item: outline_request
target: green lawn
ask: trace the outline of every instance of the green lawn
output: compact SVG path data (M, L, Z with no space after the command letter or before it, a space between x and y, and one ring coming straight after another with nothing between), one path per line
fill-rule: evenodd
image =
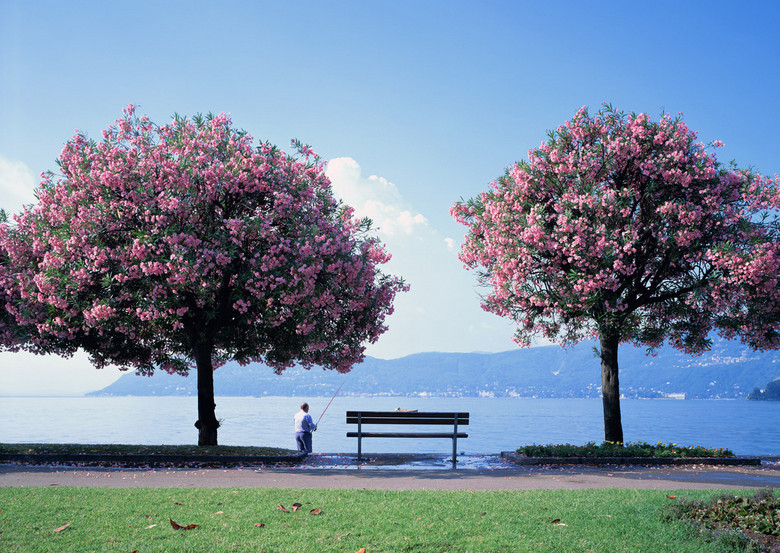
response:
M55 488L0 488L0 552L120 552L325 552L354 553L365 547L366 553L391 552L578 552L675 553L719 551L716 545L693 537L680 523L662 522L661 512L672 494L682 498L704 500L722 491L575 490L493 491L487 492L247 489L123 489ZM199 525L191 530L173 529L170 519L182 526ZM303 504L297 511L292 511L295 503ZM277 509L281 503L289 512Z

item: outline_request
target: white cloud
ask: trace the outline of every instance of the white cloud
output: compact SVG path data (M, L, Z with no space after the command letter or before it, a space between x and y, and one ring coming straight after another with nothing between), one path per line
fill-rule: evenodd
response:
M384 178L376 176L363 177L359 163L348 157L329 161L327 175L331 179L334 193L347 204L355 208L357 217L369 217L375 222L374 228L392 256L391 261L382 268L385 272L403 277L411 285L411 291L397 295L394 314L387 321L389 329L378 342L367 349L367 354L378 357L391 358L424 351L501 351L516 348L511 340L513 329L509 322L481 310L473 273L465 271L457 257L458 241L444 237L430 223L428 219L405 200L398 187Z
M15 213L21 211L23 205L34 203L36 199L34 194L34 190L36 185L35 178L30 170L23 162L11 160L0 155L0 208L5 209L9 213Z
M395 185L384 178L373 175L363 179L359 164L351 158L341 157L329 161L326 174L332 182L334 192L346 203L354 208L356 216L372 218L375 229L381 234L391 236L399 234L410 235L428 225L428 221L422 214L416 213L405 201Z

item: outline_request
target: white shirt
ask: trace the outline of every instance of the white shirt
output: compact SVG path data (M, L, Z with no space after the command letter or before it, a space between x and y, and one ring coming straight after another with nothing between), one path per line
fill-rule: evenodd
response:
M295 432L310 432L316 430L316 426L313 422L312 418L306 411L301 410L294 416L295 428Z

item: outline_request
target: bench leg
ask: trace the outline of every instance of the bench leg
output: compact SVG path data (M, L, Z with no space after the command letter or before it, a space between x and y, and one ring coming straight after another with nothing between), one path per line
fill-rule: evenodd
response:
M457 446L457 434L453 434L453 445L452 460L452 464L453 468L456 468Z
M456 413L454 417L453 438L453 450L452 463L453 469L456 468L457 446L458 421L458 414Z
M357 461L360 462L362 454L362 413L358 413L357 431L358 435L357 437L358 441L358 450Z

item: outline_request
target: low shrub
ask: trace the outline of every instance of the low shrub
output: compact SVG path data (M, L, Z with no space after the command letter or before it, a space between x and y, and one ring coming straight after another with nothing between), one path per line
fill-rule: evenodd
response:
M679 499L664 510L662 517L665 521L680 520L688 523L692 530L707 540L725 542L747 551L766 553L780 553L780 497L775 497L772 489L764 489L751 496L736 496L731 494L716 496L707 501L695 501Z
M523 446L517 449L517 453L531 457L679 457L683 458L728 457L734 456L733 452L727 449L698 446L679 446L674 443L665 443L659 442L655 444L644 442L625 443L623 444L605 441L601 445L591 441L583 445L560 444L538 445L534 444Z
M51 444L29 443L20 443L14 444L0 443L0 453L51 454L112 454L116 455L127 454L184 455L192 454L205 455L259 455L263 456L284 455L295 453L293 450L267 447L245 446L206 446L184 445L143 445L121 444L69 444L55 443Z

